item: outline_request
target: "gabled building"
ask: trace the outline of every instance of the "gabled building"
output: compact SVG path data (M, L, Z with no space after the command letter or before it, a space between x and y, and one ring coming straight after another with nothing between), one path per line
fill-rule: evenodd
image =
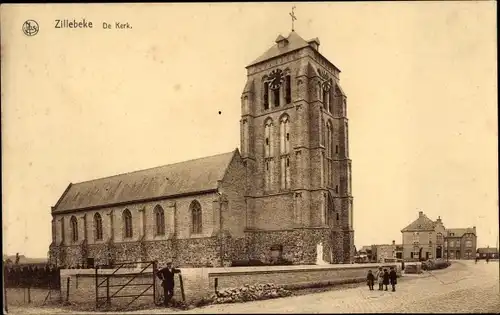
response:
M440 216L435 222L429 218L420 210L417 219L401 230L402 234L402 243L403 251L402 255L403 259L420 259L443 258L444 240L446 234L446 230L442 222Z
M416 259L421 260L445 258L454 259L474 259L476 250L476 242L477 240L476 227L468 228L462 228L446 229L440 217L435 221L431 220L420 210L418 218L402 230L403 242L403 259Z
M476 236L476 226L471 228L457 228L447 229L446 232L445 251L444 255L445 259L449 254L449 259L475 259L477 237Z

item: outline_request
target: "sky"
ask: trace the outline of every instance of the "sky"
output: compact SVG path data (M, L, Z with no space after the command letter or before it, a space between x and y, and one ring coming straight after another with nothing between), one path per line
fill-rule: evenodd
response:
M51 209L70 182L78 182L230 151L239 147L240 96L246 81L246 66L273 45L278 34L289 35L291 3L185 4L1 5L1 79L2 191L3 253L8 254L20 253L32 257L46 257L51 239ZM495 246L498 238L496 2L403 2L295 3L295 30L303 39L320 38L320 52L341 70L340 83L348 98L348 108L355 237L355 246L401 242L401 229L417 218L420 210L433 220L440 216L446 228L477 227L478 246ZM72 19L93 21L94 29L54 29L54 19ZM35 36L25 36L20 29L27 19L37 20L41 31ZM132 29L101 29L104 23L128 22Z

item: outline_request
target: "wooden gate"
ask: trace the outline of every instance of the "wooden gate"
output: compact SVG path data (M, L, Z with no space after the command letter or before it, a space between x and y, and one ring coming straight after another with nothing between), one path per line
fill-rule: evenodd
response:
M138 299L144 297L153 297L152 302L157 305L158 305L156 274L157 270L157 261L148 261L146 262L120 262L115 264L116 267L112 273L104 274L96 265L95 270L95 281L96 309L111 306L112 299L121 298L132 298L122 309L126 309L134 302ZM149 276L149 272L145 271L149 268L152 268L152 272L150 280L144 283L133 283L132 281L138 277L141 277L145 275ZM137 272L118 273L119 270L123 270L127 266L136 266L138 263L142 266L141 270ZM118 295L123 289L128 287L138 287L140 292L133 294ZM117 284L110 284L110 278L130 278L125 283Z

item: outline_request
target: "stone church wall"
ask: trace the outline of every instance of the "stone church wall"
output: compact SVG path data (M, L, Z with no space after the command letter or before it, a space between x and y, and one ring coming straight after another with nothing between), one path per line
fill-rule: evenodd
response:
M271 246L280 245L284 248L282 254L284 259L291 261L295 264L315 264L317 257L317 244L322 243L323 245L324 261L330 261L329 253L332 246L339 246L336 244L332 244L329 229L324 228L318 229L295 229L276 231L247 231L247 243L250 259L257 259L267 261L271 258ZM339 252L343 252L341 246Z
M91 245L88 246L88 257L93 258L96 265L107 265L110 257L115 263L120 262L158 261L159 266L164 266L167 261L172 261L175 265L183 267L215 267L220 265L220 249L221 239L218 237L208 237L204 238L180 239L174 240L141 242L113 243L110 256L107 244ZM84 264L83 254L83 247L79 246L51 246L51 253L52 261L64 266L73 267ZM246 243L245 238L234 238L228 235L223 240L224 257L227 261L248 259ZM60 250L66 254L62 257L58 257Z
M108 244L88 245L88 257L95 259L95 263L99 265L107 264L110 256L115 262L134 261L148 261L157 260L161 267L168 261L172 261L175 265L183 267L215 267L220 266L220 255L222 251L225 262L253 259L269 262L271 258L271 246L282 245L282 257L296 264L315 264L317 259L317 246L321 243L323 247L323 261L334 263L349 262L352 255L351 251L352 245L352 232L340 232L327 228L312 228L308 229L295 229L275 231L247 231L244 238L235 238L228 234L221 238L219 235L213 237L141 242L115 243L111 247L112 255L108 256ZM66 254L59 263L66 266L83 265L82 246L64 246L64 248L53 246L50 251L56 258L59 251L63 250Z
M108 263L108 249L107 244L100 244L96 245L89 245L88 250L88 257L93 258L94 258L94 264L100 265L104 265Z
M67 246L65 250L66 265L73 266L82 265L83 261L82 256L81 246Z

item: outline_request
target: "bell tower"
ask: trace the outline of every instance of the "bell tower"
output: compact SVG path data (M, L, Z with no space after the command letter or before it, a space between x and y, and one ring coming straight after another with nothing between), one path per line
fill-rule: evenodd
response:
M325 256L329 262L342 262L350 260L354 253L352 218L351 167L348 151L348 125L346 96L338 83L340 70L319 52L320 42L318 38L306 41L293 31L286 37L279 35L274 45L261 56L247 66L247 81L241 97L241 155L247 170L246 198L247 202L247 231L256 234L265 231L276 237L274 241L280 243L285 231L293 231L300 238L311 239L311 243L298 246L307 247L316 247L316 243L326 244ZM311 257L295 257L295 261L311 261ZM253 239L260 239L254 235Z

